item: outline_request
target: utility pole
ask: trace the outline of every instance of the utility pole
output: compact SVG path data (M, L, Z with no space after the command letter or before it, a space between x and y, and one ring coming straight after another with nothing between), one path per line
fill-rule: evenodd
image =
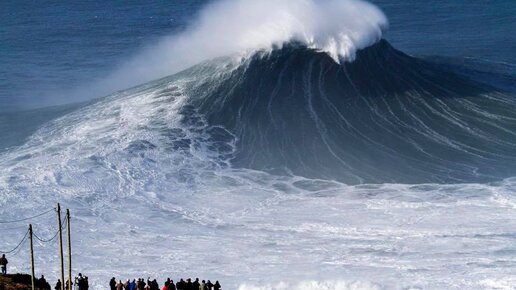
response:
M57 205L58 226L59 235L60 247L60 252L61 272L61 282L62 280L61 286L61 290L65 290L64 287L65 282L64 277L64 270L63 251L62 231L61 214L61 210L59 202Z
M68 208L66 211L67 228L68 240L68 277L69 275L68 284L68 290L72 290L72 261L71 242L71 233L70 226L71 228L70 221L70 212Z
M30 248L31 266L31 274L32 290L35 290L35 272L34 261L33 242L33 237L32 224L29 225L29 230Z

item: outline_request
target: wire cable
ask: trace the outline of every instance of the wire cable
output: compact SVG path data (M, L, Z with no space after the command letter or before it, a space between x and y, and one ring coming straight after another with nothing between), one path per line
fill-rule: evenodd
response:
M50 212L55 210L55 208L53 208L49 210L34 216L29 217L17 220L5 221L0 221L0 224L13 223L24 221L25 221L39 217L44 215Z
M10 254L10 256L14 256L18 255L23 248L23 246L27 240L28 239L28 235L26 239L25 237L24 241L23 239L20 246L15 252Z
M59 234L60 230L56 230L58 231L54 234L54 236L49 239L43 239L38 236L33 232L33 236L41 242L46 243L53 241L57 236ZM61 230L61 231L65 228L67 221L66 218L64 223L62 223Z
M28 235L29 231L27 230L24 236L17 246L13 249L9 251L0 251L0 253L4 254L8 254L12 253L18 249L23 243L26 239Z
M55 235L52 238L48 239L43 239L39 237L39 236L34 233L33 234L34 237L41 242L45 243L53 241L57 236L59 232L58 230Z

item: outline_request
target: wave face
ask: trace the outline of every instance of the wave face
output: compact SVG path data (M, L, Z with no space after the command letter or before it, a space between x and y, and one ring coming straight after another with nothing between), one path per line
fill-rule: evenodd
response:
M300 47L291 46L266 54L254 56L232 72L218 78L210 78L202 83L188 103L205 116L209 123L223 126L235 135L237 149L231 162L234 166L274 172L281 172L313 178L337 180L350 184L391 182L412 183L486 182L514 176L516 172L516 113L514 99L493 88L457 75L447 67L437 65L408 56L394 49L384 40L371 47L359 51L354 62L339 65L329 55Z

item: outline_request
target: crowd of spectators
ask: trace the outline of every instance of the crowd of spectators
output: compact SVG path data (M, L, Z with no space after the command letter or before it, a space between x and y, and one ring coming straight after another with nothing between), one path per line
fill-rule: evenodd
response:
M113 277L110 281L109 285L111 290L218 290L222 289L219 280L213 283L209 280L202 280L200 281L197 277L193 282L191 278L185 279L181 278L175 283L169 278L164 282L162 287L160 287L156 279L152 280L148 277L147 281L141 278L132 280L128 279L124 282Z

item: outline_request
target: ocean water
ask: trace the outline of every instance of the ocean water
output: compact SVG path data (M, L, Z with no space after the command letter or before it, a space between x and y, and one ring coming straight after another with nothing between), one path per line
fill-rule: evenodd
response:
M95 290L105 288L110 277L186 277L220 280L224 289L513 289L516 284L516 99L516 3L512 1L322 1L302 0L262 1L226 0L222 1L95 2L85 1L4 1L0 6L0 211L0 221L14 220L42 212L60 202L72 211L74 271L88 274ZM36 272L54 281L59 273L56 242L36 242ZM12 248L23 238L27 221L0 224L0 251ZM55 216L50 213L31 221L43 241L56 233ZM26 240L18 252L8 255L11 271L29 272Z

